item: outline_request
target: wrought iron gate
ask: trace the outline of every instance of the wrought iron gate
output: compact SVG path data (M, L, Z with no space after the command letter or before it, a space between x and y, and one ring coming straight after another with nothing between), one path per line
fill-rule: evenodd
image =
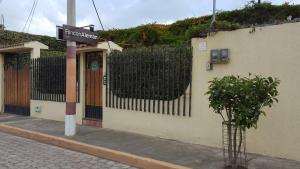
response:
M5 55L4 74L4 85L5 89L4 104L4 112L14 114L28 116L30 115L30 55L27 53L23 53L21 54L7 54Z

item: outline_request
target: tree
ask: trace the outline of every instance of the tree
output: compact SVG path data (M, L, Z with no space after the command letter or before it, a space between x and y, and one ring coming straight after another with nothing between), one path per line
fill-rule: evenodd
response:
M241 151L241 146L243 139L242 135L242 131L251 128L257 128L257 123L261 114L266 115L266 112L262 108L267 106L271 107L274 102L278 102L277 98L278 94L277 88L279 84L279 80L275 78L270 77L266 78L259 76L255 76L253 79L250 74L249 77L242 78L238 76L226 76L222 78L216 78L209 82L209 91L205 94L209 96L209 106L213 109L215 113L220 114L223 120L223 124L227 124L228 148L227 146L228 154L228 158L231 168L238 168L237 160ZM239 140L239 143L236 141Z

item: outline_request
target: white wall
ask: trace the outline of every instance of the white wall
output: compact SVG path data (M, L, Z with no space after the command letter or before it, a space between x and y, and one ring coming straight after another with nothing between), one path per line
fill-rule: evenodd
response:
M214 36L209 37L205 39L192 39L193 53L192 112L192 117L180 117L134 111L121 110L104 107L103 127L107 128L155 136L170 139L174 139L186 142L206 145L210 146L221 147L221 118L212 111L208 106L208 97L204 95L208 88L208 82L214 78L232 74L246 76L250 73L268 76L273 76L279 78L281 82L279 89L279 103L274 105L271 109L266 109L267 113L267 117L261 117L257 130L252 129L247 132L247 145L248 151L278 157L300 160L300 134L299 130L300 124L300 92L298 92L300 81L300 54L299 50L300 42L300 23L292 23L288 24L278 25L257 28L255 32L251 34L248 32L252 29L244 29L228 32L219 32ZM231 60L229 64L215 65L212 71L206 71L206 63L209 61L211 49L221 49L229 47ZM207 48L204 52L199 50L199 45L200 41L205 42Z

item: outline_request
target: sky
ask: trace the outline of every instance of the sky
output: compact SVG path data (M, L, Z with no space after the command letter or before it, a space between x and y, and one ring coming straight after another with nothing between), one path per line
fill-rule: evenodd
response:
M138 25L157 22L158 23L169 24L181 19L206 15L212 13L212 0L94 0L99 11L105 29L120 28L126 28L133 27ZM56 25L61 25L66 23L67 10L66 9L67 0L39 0L36 9L30 28L27 32L35 34L54 36L56 35ZM33 4L34 0L0 0L0 14L4 15L6 30L22 31ZM94 24L96 30L100 29L100 25L93 7L91 0L77 0L76 4L77 16L77 26L84 26ZM217 10L220 11L238 9L245 6L249 0L217 0ZM281 4L287 1L293 4L300 4L300 0L268 0L274 4Z

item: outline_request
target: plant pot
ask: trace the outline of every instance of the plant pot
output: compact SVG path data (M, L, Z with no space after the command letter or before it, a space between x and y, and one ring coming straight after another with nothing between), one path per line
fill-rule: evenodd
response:
M246 169L247 167L246 145L246 134L245 130L235 126L235 123L223 122L222 125L222 138L223 148L224 168L227 169Z

